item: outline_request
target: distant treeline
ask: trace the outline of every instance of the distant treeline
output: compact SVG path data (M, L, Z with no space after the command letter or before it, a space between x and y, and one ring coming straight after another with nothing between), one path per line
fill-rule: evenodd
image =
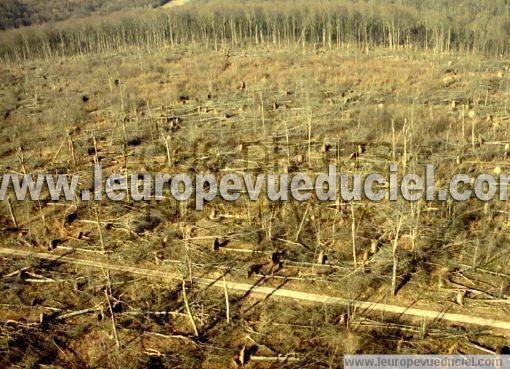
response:
M403 47L443 51L456 50L495 54L508 54L510 50L510 0L303 0L255 1L229 0L205 1L196 0L195 5L179 7L168 10L142 10L101 17L91 17L79 20L70 20L49 25L34 26L0 33L0 57L12 60L98 52L109 52L132 46L140 46L150 49L171 45L186 45L193 44L209 48L240 47L248 45L337 48L345 44L354 44L366 47L381 45L396 48Z
M71 18L85 17L94 14L107 14L116 11L139 7L154 7L169 1L161 0L0 0L0 30L4 30L17 27L50 22L59 21Z

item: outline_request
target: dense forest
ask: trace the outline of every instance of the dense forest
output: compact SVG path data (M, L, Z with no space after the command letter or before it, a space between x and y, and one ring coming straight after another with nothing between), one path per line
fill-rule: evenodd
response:
M0 57L10 59L25 59L35 56L48 58L57 55L112 51L134 45L150 48L179 44L200 43L206 48L241 47L252 45L294 46L309 45L331 49L346 44L355 44L364 47L379 45L394 48L401 47L442 51L456 50L504 55L510 51L510 0L453 0L449 1L423 0L368 0L364 1L346 0L253 1L223 0L215 1L195 0L185 7L179 7L168 10L142 9L115 13L110 15L90 17L0 32ZM114 2L96 0L103 10ZM133 4L135 0L125 0L114 3L117 9L124 2Z
M35 24L64 20L70 18L74 18L83 17L95 14L106 14L114 11L140 7L153 7L169 1L161 0L43 0L2 0L0 3L0 30Z

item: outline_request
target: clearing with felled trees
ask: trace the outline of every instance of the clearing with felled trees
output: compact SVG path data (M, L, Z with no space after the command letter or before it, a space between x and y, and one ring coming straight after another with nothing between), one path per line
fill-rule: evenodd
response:
M181 5L152 1L82 1L36 10L35 1L16 1L23 7L0 8L0 97L0 167L2 173L80 174L85 188L91 184L93 164L100 162L106 174L117 173L322 173L333 163L341 173L386 173L389 163L398 163L399 173L420 172L426 163L435 164L438 187L456 173L498 173L510 171L510 3L503 0L401 1L269 1L193 0ZM83 368L87 367L254 368L341 368L343 355L359 353L420 353L477 354L508 353L510 284L510 211L507 202L470 200L466 202L344 201L271 202L266 199L208 203L202 212L195 211L193 201L99 202L70 201L54 202L48 196L38 201L3 201L0 207L0 363L2 367Z

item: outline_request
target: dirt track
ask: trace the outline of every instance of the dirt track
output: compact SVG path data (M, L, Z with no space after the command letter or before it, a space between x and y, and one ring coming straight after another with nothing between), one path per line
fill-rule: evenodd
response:
M202 278L194 278L194 282L210 287L223 288L233 291L248 293L266 298L270 296L292 299L299 302L310 302L326 304L334 304L355 307L374 312L383 312L422 318L437 321L441 320L462 325L483 326L510 331L510 322L506 321L469 315L448 313L441 311L437 311L365 301L352 300L320 294L308 293L289 289L260 286L250 284L224 281L220 279ZM165 271L152 270L128 266L124 266L65 256L4 248L0 248L0 255L46 260L81 266L122 272L165 280L174 280L180 277L176 274Z
M170 8L178 6L185 5L185 4L190 2L190 0L174 0L162 6L162 8Z

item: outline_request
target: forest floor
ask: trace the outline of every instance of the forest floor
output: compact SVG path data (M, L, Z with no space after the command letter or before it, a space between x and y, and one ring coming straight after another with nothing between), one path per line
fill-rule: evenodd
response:
M243 364L247 367L340 367L344 353L505 353L510 331L492 326L482 318L510 322L510 245L509 240L510 214L507 202L376 202L269 202L264 196L253 202L242 196L235 204L214 200L202 212L194 211L194 202L81 202L56 203L49 200L3 203L0 212L0 366L59 367L187 367L222 368ZM363 50L347 46L341 50L252 48L214 51L196 48L167 48L149 52L134 48L115 53L0 65L0 167L3 173L80 173L84 186L91 182L93 162L99 159L107 175L113 173L313 173L326 172L330 163L343 173L387 172L389 162L399 162L399 173L421 171L425 163L435 164L439 187L454 173L509 172L510 74L508 60L457 53L434 53L382 48ZM396 259L398 292L392 292L392 269ZM438 313L434 318L411 313L407 308ZM446 319L445 313L461 314L466 321ZM384 309L384 305L402 307L398 312ZM378 303L376 309L358 302Z

